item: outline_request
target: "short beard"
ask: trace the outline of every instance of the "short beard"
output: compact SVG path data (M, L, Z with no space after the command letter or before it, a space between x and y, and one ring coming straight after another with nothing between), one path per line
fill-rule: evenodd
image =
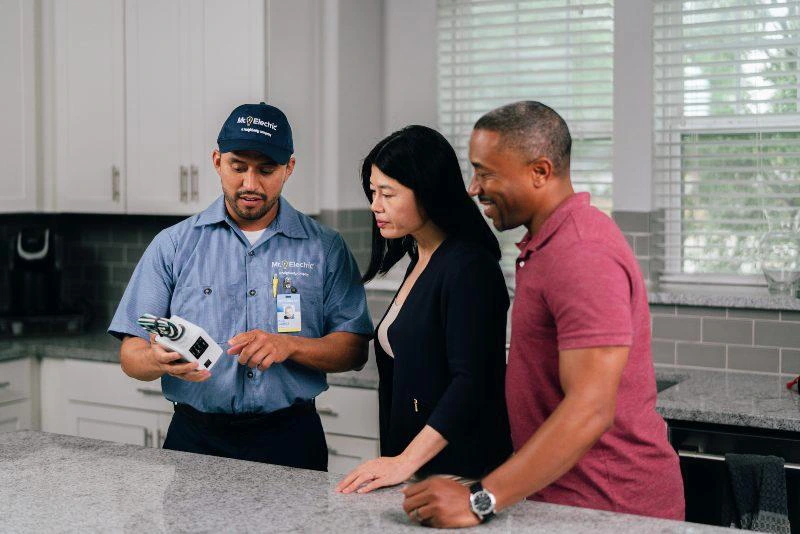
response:
M260 219L273 208L278 200L278 197L270 199L266 195L258 193L246 191L241 191L232 195L225 193L225 199L228 205L240 219L251 221ZM244 211L239 208L237 201L240 198L245 195L250 196L259 196L264 202L261 209L256 211L250 210Z

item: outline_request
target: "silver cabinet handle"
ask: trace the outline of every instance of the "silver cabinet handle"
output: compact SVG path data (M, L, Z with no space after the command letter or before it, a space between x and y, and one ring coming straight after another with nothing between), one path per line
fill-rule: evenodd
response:
M120 199L120 170L115 164L112 168L112 200L117 203Z
M188 202L188 170L186 166L180 166L180 202Z
M678 456L682 458L697 459L701 460L718 461L725 462L725 457L721 455L702 453L692 452L688 451L678 450ZM800 470L800 464L788 463L784 464L785 469L792 470Z
M199 168L195 165L191 165L190 169L191 179L191 201L195 202L199 200Z
M361 458L361 456L355 455L351 455L343 454L339 453L336 449L329 447L327 449L329 454L335 456L346 458L362 459Z
M160 390L156 390L144 388L137 388L137 391L145 395L150 396L162 396L162 392Z
M2 389L11 385L11 383L7 381L5 382L0 383L0 389Z
M159 448L163 448L163 446L166 436L166 435L160 428L158 429L157 430L157 447Z
M144 430L144 446L147 447L152 447L152 440L153 436L151 431L146 428Z
M323 415L331 416L334 417L338 417L339 414L332 407L326 406L318 406L317 409L318 414Z

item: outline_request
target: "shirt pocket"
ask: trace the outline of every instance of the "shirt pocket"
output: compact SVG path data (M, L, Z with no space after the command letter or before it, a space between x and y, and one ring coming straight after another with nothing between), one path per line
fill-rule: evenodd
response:
M301 280L294 284L300 297L302 314L301 331L293 333L293 335L312 338L318 338L324 336L325 320L323 306L323 292L321 284L317 284L315 280Z
M245 317L244 289L240 284L224 285L212 285L198 285L178 287L174 291L171 304L171 313L200 326L220 345L244 329Z

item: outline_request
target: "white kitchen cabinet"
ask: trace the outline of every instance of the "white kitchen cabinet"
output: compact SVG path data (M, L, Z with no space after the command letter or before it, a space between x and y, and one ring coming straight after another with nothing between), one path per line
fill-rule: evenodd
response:
M34 428L33 410L34 406L32 399L34 393L32 373L33 367L31 358L21 358L0 363L0 432L28 429Z
M53 120L45 119L45 128L54 128L56 135L51 138L55 144L53 174L56 209L60 211L106 213L121 213L125 211L125 140L124 15L123 0L69 0L53 2L53 51L55 116Z
M12 212L35 211L37 202L36 177L37 170L36 137L37 115L36 117L35 62L34 2L27 0L0 0L0 76L0 159L3 163L3 171L0 175L0 212Z
M127 99L128 213L192 214L202 210L221 193L219 179L212 165L211 156L220 127L236 105L264 100L265 87L265 26L263 1L181 0L140 0L126 3L126 67L128 90Z
M379 454L378 390L333 385L316 398L317 411L320 416L325 433L328 449L328 472L345 474L366 460L376 458Z
M163 443L173 410L172 403L164 399L158 382L141 382L126 376L118 364L77 360L65 360L58 376L62 379L61 392L63 416L66 424L57 430L67 434L152 447L160 447ZM56 376L50 373L50 384Z

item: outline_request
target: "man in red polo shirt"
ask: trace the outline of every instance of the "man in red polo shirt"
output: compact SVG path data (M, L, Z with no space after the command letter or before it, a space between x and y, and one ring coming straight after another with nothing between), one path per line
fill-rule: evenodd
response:
M569 173L571 138L566 124L556 112L539 102L517 102L489 112L476 123L470 142L470 157L475 173L469 189L479 200L498 231L525 225L529 232L519 245L521 253L516 263L516 291L513 305L511 346L506 376L506 396L515 455L471 488L443 478L432 478L405 489L404 510L415 520L438 527L472 526L523 498L553 503L680 520L684 519L683 484L677 456L668 443L665 422L655 411L656 389L650 346L650 319L645 284L637 262L621 232L610 218L590 205L589 193L574 193Z

